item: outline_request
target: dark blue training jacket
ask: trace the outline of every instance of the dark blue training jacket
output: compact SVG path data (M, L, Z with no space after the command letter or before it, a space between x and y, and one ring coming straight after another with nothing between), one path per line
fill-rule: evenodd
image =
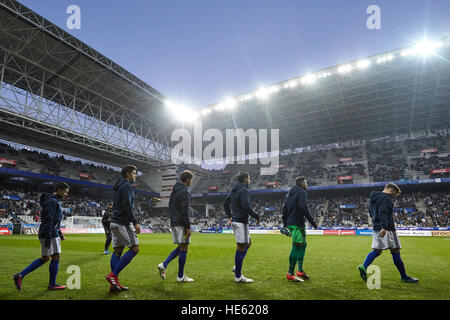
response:
M396 231L395 226L393 218L393 204L392 199L390 195L383 192L377 191L372 191L370 197L368 204L370 214L372 219L373 227L373 231L379 231L382 229L389 231Z
M283 213L283 222L285 226L296 226L305 227L305 221L308 220L311 225L315 228L317 228L317 225L311 215L307 203L307 194L306 190L299 186L293 186L289 192L286 196L286 209Z
M41 212L41 222L38 233L40 239L49 239L54 238L61 237L60 225L63 215L63 209L61 206L59 197L53 194L43 193L40 198Z
M258 215L251 207L250 202L250 197L249 193L248 186L240 182L237 182L227 197L224 204L225 211L228 217L228 218L232 217L232 221L241 223L248 224L248 217L249 215L256 219L260 219Z
M188 190L187 186L180 182L177 182L174 186L172 192L170 196L169 205L170 215L171 227L179 226L183 226L190 229L190 223L189 218L190 208L189 208L191 196Z
M138 223L134 213L134 193L133 188L130 182L121 176L114 185L113 189L115 192L114 196L114 200L111 217L111 223L114 223L124 225L128 225L131 223L134 225Z

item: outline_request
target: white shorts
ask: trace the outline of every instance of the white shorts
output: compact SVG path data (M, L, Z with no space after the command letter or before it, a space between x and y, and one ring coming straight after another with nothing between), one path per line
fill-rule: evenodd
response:
M184 226L174 226L176 227L171 227L172 235L174 244L189 244L190 242L190 236L188 239L186 236L186 230Z
M373 236L372 249L384 250L389 249L401 249L401 245L397 235L395 231L386 231L386 232L385 236L381 238L379 235L380 232L373 231Z
M250 243L249 227L248 224L246 224L238 222L232 222L232 228L236 239L236 243Z
M127 226L114 223L110 223L110 229L112 238L113 248L122 247L126 246L129 247L139 245L139 241L137 237L136 231L134 227L131 223Z
M46 256L51 256L54 254L60 254L61 252L61 242L60 237L55 237L57 238L51 238L50 241L50 247L48 248L45 247L45 239L39 239L41 243L41 256L45 257Z

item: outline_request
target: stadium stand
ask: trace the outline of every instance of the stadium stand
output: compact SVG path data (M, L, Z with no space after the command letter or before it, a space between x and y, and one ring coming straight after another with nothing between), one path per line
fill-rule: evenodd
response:
M9 164L2 163L3 166L25 171L46 174L68 178L100 183L110 185L114 184L121 169L113 170L105 165L103 166L94 164L87 161L80 161L68 160L62 155L56 156L52 156L48 153L33 151L25 148L19 149L13 147L13 144L0 143L0 158L16 161L15 164ZM136 183L140 189L146 189L151 191L151 189L138 175Z
M229 164L221 171L216 170L209 175L200 176L202 180L192 189L193 193L213 192L209 187L215 187L214 191L228 191L234 182L234 178L239 171L246 171L250 173L253 182L250 189L283 188L293 185L293 177L303 175L307 178L309 186L331 185L339 183L347 183L344 179L339 182L339 178L350 177L348 183L359 183L393 181L416 178L421 179L444 177L450 176L450 138L447 131L443 133L435 134L429 137L420 137L400 140L396 137L389 137L379 141L362 141L362 145L353 147L335 147L325 150L306 151L289 155L281 155L280 160L280 167L278 173L274 176L259 176L260 165L247 165ZM420 154L420 151L439 150L431 154Z

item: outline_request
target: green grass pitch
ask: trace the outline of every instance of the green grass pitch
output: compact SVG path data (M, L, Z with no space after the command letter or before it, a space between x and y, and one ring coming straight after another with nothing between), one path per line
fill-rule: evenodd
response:
M178 260L172 261L167 270L167 279L162 281L156 268L175 247L170 234L140 234L140 253L120 274L120 283L131 288L128 292L110 293L105 276L109 271L110 256L103 255L104 235L66 235L66 241L62 242L62 252L57 282L65 285L69 275L66 271L69 265L78 265L81 270L81 289L76 289L52 292L46 290L48 282L48 263L25 277L21 293L17 291L11 278L13 274L22 270L32 261L40 256L40 246L37 236L0 236L0 300L19 299L109 300L122 299L180 300L191 299L222 300L273 299L277 300L336 299L450 299L450 238L401 237L403 259L407 273L420 279L418 284L402 283L388 250L373 263L381 269L381 288L370 290L360 278L357 266L363 262L371 247L371 236L309 236L304 266L311 279L302 283L289 282L286 278L290 248L290 239L282 235L252 235L253 244L244 261L243 274L255 280L254 284L236 284L231 270L234 264L235 243L233 234L195 234L192 238L185 269L187 275L195 279L194 283L176 283Z

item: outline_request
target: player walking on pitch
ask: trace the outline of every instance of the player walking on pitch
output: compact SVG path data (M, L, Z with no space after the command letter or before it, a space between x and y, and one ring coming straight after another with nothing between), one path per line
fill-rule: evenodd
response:
M111 254L108 250L112 240L110 227L111 217L111 212L113 205L112 201L105 210L105 211L102 217L102 222L106 238L105 243L104 250L104 255Z
M368 205L370 214L373 224L373 238L372 247L373 251L368 254L363 264L363 265L358 266L361 278L365 281L367 281L367 267L373 262L375 258L382 254L382 250L390 249L393 259L393 261L401 276L401 281L415 283L420 280L407 275L405 269L403 262L400 256L401 245L396 232L393 216L393 205L392 198L400 195L401 191L399 187L393 183L387 184L382 192L376 191L372 191Z
M180 176L180 181L175 184L171 193L169 203L171 227L173 239L173 243L178 245L176 249L171 252L165 261L159 264L158 269L161 277L164 281L166 277L166 269L171 261L178 257L178 271L177 282L191 282L195 281L184 273L184 268L187 256L188 248L190 241L191 233L189 217L190 210L189 206L191 197L188 188L191 184L194 177L193 173L187 170L185 170Z
M305 221L306 219L317 230L317 226L309 211L307 200L307 180L303 177L297 177L295 181L295 186L291 188L285 199L285 203L283 207L283 220L284 226L288 228L292 237L292 247L289 259L289 268L286 278L291 281L300 282L309 279L309 277L303 269L303 263L307 244L306 240ZM298 270L296 276L294 275L295 267L298 262Z
M140 227L134 213L134 193L132 185L136 180L137 168L132 165L125 165L121 171L121 175L115 184L113 188L115 192L110 226L114 252L111 257L110 263L111 273L106 276L106 280L111 284L110 291L122 291L129 289L123 286L119 282L118 275L131 261L135 257L139 251L139 242L137 236L140 232ZM125 246L131 248L122 256L123 251Z
M249 233L248 218L249 215L256 219L256 224L259 225L259 215L251 208L248 187L251 182L250 175L246 172L240 172L238 176L238 183L236 183L227 197L224 204L225 211L229 219L228 221L228 225L232 224L232 228L236 239L237 247L235 255L235 265L232 270L235 274L235 282L240 283L250 283L254 280L244 277L241 272L243 262L248 250L251 246L251 241Z
M51 259L49 267L50 278L49 281L48 290L61 290L67 287L63 285L56 284L56 279L59 267L59 261L61 250L61 241L66 240L60 229L60 225L65 209L61 205L61 200L67 197L70 187L65 183L59 183L56 187L56 191L52 194L42 194L40 198L40 204L42 208L41 215L41 223L39 229L39 239L41 243L41 258L38 259L32 262L27 268L13 276L16 288L20 291L22 288L22 281L25 276L41 266Z

